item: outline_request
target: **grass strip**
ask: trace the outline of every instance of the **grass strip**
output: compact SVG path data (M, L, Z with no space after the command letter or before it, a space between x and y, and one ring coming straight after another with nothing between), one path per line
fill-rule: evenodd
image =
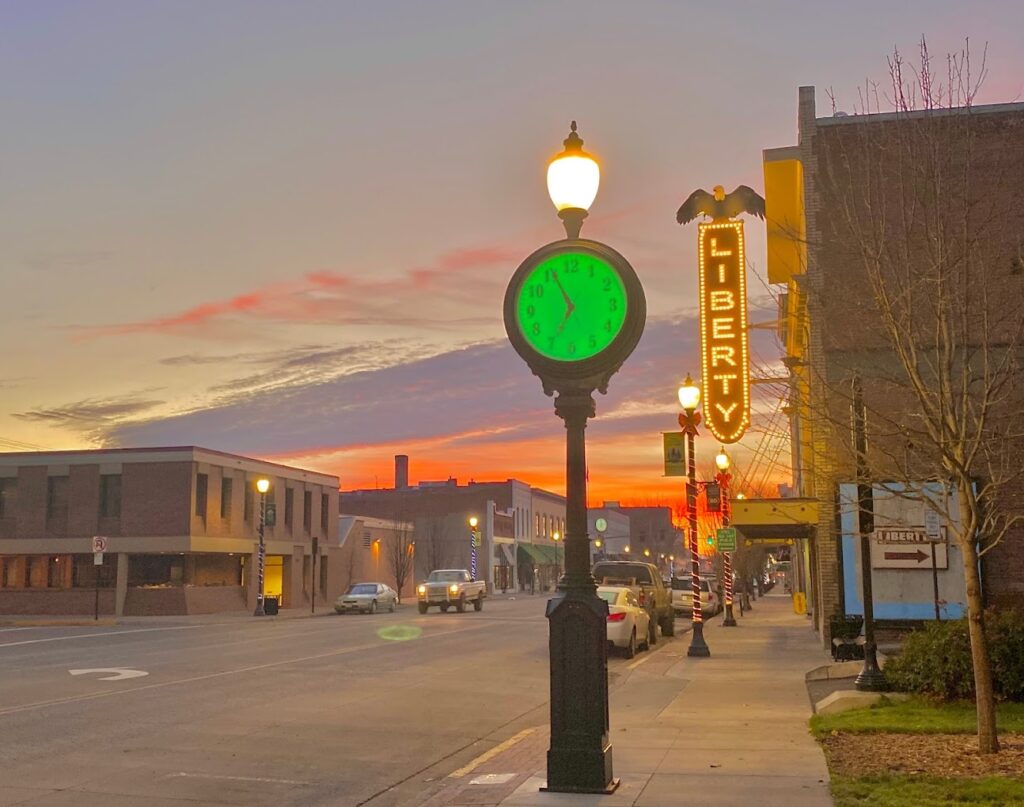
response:
M832 776L831 785L835 807L921 807L925 805L971 805L975 807L1008 807L1012 805L1024 805L1024 780L1009 777L955 778L895 774L861 777Z
M896 733L967 734L976 733L976 716L975 705L970 702L938 703L919 698L899 702L883 698L879 703L869 707L854 709L831 715L813 715L810 722L812 732L819 737L834 731L870 733L875 732ZM999 732L1024 733L1024 703L1004 703L997 706L997 724Z

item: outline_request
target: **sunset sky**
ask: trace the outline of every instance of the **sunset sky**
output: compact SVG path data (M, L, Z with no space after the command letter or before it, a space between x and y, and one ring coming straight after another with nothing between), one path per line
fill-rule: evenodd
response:
M696 226L678 227L674 211L694 188L745 183L762 190L761 149L795 143L797 86L817 85L820 116L832 113L825 89L834 88L840 109L854 111L866 77L885 82L887 55L896 44L911 57L923 33L936 56L960 48L968 35L977 61L988 42L988 73L978 103L1014 102L1024 97L1024 8L1019 1L962 3L939 0L847 3L537 2L107 2L0 2L0 84L4 113L0 134L0 340L0 450L194 444L337 473L344 489L392 485L392 455L410 454L412 479L521 479L556 490L563 489L564 431L539 383L507 344L500 313L505 285L522 258L563 233L545 190L544 171L575 118L586 146L602 163L602 185L582 235L610 243L631 261L645 286L650 316L641 346L598 401L598 417L588 429L591 501L668 502L679 493L678 480L662 479L660 432L676 428L675 387L688 370L697 375ZM780 440L762 441L783 423L770 387L764 387L754 427L733 452L739 476L786 483L788 454ZM774 320L774 303L764 280L763 224L747 222L751 322ZM755 339L756 375L778 371L776 344L763 330ZM699 451L707 470L717 445L703 437Z

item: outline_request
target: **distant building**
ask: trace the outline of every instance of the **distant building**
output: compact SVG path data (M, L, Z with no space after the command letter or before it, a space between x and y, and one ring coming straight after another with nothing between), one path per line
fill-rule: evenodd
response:
M673 524L671 507L665 506L635 507L623 507L616 501L605 501L600 510L620 514L628 519L630 540L628 553L630 557L654 563L668 572L672 555L679 556L684 548L682 531Z
M588 509L588 532L591 539L591 559L616 559L626 556L626 547L631 546L630 517L620 510L606 505L615 504L606 502L604 507Z
M380 519L367 516L341 515L339 522L338 580L341 591L346 591L351 585L363 582L383 582L398 591L400 598L415 598L414 566L415 562L415 535L413 522ZM398 577L403 577L400 585Z
M314 586L321 599L340 593L332 575L338 563L337 477L192 446L174 447L0 454L0 614L92 614L95 588L99 587L100 613L120 615L181 614L254 609L260 495L255 488L256 479L267 478L271 483L268 501L276 506L277 524L266 527L266 595L281 597L283 607L307 606ZM94 565L93 536L105 537L107 546L100 565ZM320 554L314 581L311 546L316 537Z
M565 500L563 496L532 487L515 478L497 482L471 482L461 486L456 479L408 485L408 456L397 455L395 488L341 491L340 510L347 514L373 517L387 521L407 521L414 524L415 542L415 578L421 580L434 569L447 567L470 568L472 549L469 519L474 516L480 521L481 545L477 550L477 577L488 581L491 590L553 587L564 560L561 544L565 530Z

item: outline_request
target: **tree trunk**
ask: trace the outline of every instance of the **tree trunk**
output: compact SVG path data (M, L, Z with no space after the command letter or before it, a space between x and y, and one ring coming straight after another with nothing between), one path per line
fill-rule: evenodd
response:
M963 558L968 610L968 623L975 685L979 752L983 754L997 753L1000 749L997 734L993 677L984 622L984 614L978 566L979 560L976 544L969 539L960 543L961 553ZM960 495L960 513L967 513L965 496Z

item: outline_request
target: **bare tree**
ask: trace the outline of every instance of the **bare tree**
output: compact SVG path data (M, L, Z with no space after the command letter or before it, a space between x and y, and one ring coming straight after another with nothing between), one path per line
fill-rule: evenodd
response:
M880 113L884 102L891 113L828 127L827 140L819 144L821 207L830 226L818 248L820 265L857 265L863 272L839 287L829 275L819 303L829 328L849 345L849 333L857 334L857 350L846 348L847 374L862 373L868 412L871 477L901 495L916 497L943 518L962 555L977 707L979 750L993 754L999 747L978 560L1017 530L1024 520L1021 499L1024 395L1021 236L1024 231L1024 113L1012 127L996 116L981 113L972 105L985 70L973 74L969 48L947 58L943 77L938 76L923 40L917 65L910 67L897 50L889 61L891 89L868 84L861 96L862 113ZM835 375L827 380L831 423L849 425L849 388Z
M423 558L427 572L447 567L449 554L448 537L443 517L434 516L421 520L423 528L420 532L417 554Z
M386 551L388 561L400 601L402 590L411 577L416 566L416 536L410 499L406 497L399 497L395 504L395 511L391 520L391 534L387 541Z

